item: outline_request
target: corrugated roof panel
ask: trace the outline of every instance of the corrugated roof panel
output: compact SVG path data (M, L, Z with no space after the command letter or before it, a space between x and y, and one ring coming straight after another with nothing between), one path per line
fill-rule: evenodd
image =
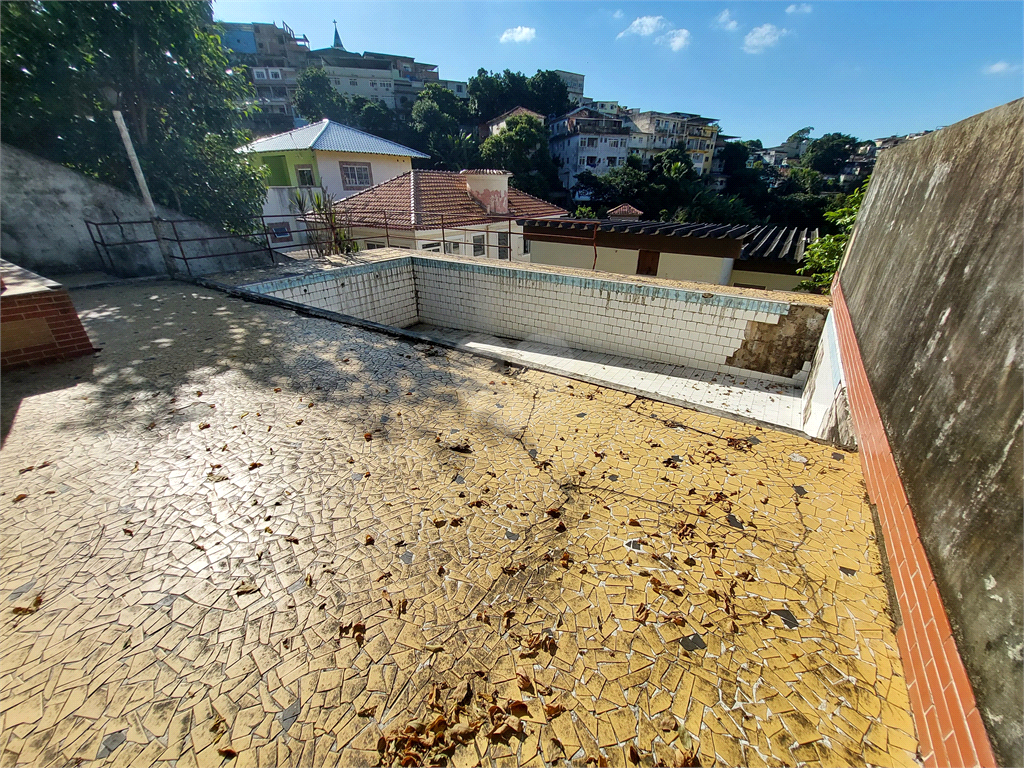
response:
M425 158L430 156L418 151L342 124L325 119L319 122L277 135L262 138L240 148L239 151L276 152L300 149L304 149Z

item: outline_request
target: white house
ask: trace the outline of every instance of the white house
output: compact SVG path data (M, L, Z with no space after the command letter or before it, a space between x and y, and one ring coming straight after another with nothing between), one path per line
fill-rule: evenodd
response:
M272 217L267 224L273 224L274 242L290 242L297 225L291 203L296 192L301 191L308 193L322 189L340 200L410 171L412 158L426 158L430 156L415 150L347 126L325 119L319 122L279 134L258 139L236 150L257 154L270 172L267 197L263 209L264 216Z

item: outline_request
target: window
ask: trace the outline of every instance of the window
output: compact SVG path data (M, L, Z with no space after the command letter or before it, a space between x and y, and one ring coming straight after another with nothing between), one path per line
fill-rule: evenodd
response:
M280 223L275 223L270 225L271 242L275 243L286 242L291 242L293 238L290 231L290 225L286 222L282 222Z
M497 233L498 249L498 258L504 260L510 260L509 245L509 233Z
M427 242L422 245L421 250L436 252L440 252L441 248L441 242Z
M617 162L617 161L616 157L608 157L607 159L607 163L609 167L615 167Z
M524 255L530 255L531 251L531 241L524 238L523 243L523 251Z
M595 156L587 156L587 165L595 168L598 163L598 158Z
M315 186L313 170L311 165L296 165L295 169L298 186L305 187L310 187Z
M255 79L260 80L266 80L266 73L262 70L253 70L253 74Z
M346 163L339 163L341 170L344 190L364 189L373 185L371 171L370 163Z
M484 256L486 251L485 242L485 235L473 235L473 256Z
M461 84L457 84L456 87L456 92L458 93L462 93L463 91L463 85Z
M590 147L596 147L598 146L598 142L597 138L589 138L587 141L587 146Z
M353 87L358 86L358 80L353 78L349 80L349 85Z
M370 241L366 241L365 248L367 250L380 249L385 247L385 243Z
M585 164L585 159L584 157L580 157L579 160L579 164L580 166L584 166Z
M609 147L613 148L619 146L619 144L618 140L612 140L610 141L609 142Z
M275 70L270 70L269 75L270 73L270 79L281 79L281 75L279 71Z
M455 242L455 243L446 241L444 244L444 252L447 254L460 254L460 243Z
M371 80L370 85L372 88L376 88L377 86L377 85L376 81L372 81Z

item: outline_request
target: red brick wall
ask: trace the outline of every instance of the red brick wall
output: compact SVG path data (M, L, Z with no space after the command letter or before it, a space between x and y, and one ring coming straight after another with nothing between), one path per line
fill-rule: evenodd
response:
M832 283L833 310L854 426L860 448L865 484L882 523L892 579L904 623L896 633L925 766L929 768L980 766L993 766L997 764L984 726L928 560L869 383L839 280Z
M63 360L90 354L96 350L88 337L67 291L60 289L6 296L0 296L0 324L3 328L3 347L0 353L0 366L7 368Z

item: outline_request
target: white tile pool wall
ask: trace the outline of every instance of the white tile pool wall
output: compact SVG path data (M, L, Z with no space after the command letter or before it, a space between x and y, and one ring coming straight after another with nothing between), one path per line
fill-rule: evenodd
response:
M287 278L246 286L249 290L370 321L399 328L405 328L418 322L416 294L412 265L410 259L398 259L371 265L352 267Z
M410 256L248 285L249 290L396 327L406 327L420 323L672 365L685 366L788 385L803 386L811 363L791 379L727 365L726 361L741 345L749 321L777 324L790 304L729 294L704 293L611 279L587 278L556 272L430 257Z
M489 266L413 257L419 320L423 323L656 362L687 366L798 386L806 379L806 369L791 379L729 366L725 361L741 346L748 321L776 324L788 310L788 304L720 294L711 295L612 280L588 279L555 273Z

